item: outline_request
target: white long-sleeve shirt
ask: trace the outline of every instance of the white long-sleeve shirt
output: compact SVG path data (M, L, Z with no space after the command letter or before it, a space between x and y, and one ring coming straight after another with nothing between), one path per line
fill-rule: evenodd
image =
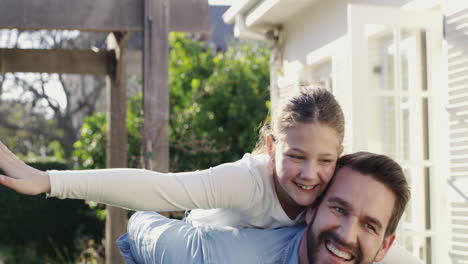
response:
M302 214L293 220L288 217L280 205L274 187L273 172L267 155L257 155L245 154L243 158L236 162L223 164L209 169L192 172L174 173L161 173L140 169L113 169L66 171L48 171L50 176L52 197L84 199L134 210L156 211L193 210L188 218L194 225L204 224L225 226L271 228L294 225L303 219Z

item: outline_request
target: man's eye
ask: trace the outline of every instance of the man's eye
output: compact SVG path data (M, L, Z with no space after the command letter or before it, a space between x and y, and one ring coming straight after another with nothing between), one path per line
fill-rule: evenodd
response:
M332 207L333 210L341 214L345 214L346 211L342 208L338 207Z
M333 161L334 160L326 159L322 159L321 162L324 163L332 163Z
M366 228L371 231L375 233L376 233L376 229L370 224L365 224L365 228Z

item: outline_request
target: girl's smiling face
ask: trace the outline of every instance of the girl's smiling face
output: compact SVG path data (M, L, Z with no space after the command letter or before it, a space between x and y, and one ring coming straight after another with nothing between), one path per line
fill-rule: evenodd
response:
M275 140L270 135L267 139L268 152L273 163L275 184L276 192L281 205L288 216L293 219L307 206L311 205L323 191L333 176L337 160L342 150L338 133L330 127L316 122L311 123L298 123L291 127L285 129L280 137Z

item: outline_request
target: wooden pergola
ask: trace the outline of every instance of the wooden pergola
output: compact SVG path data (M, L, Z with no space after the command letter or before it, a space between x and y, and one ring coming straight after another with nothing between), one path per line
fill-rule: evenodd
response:
M205 32L209 30L208 0L86 0L7 0L1 2L0 17L0 28L13 28L25 30L54 29L109 32L107 42L108 50L102 51L62 49L48 50L0 49L0 72L38 72L104 75L108 76L107 95L107 117L108 123L107 168L127 167L127 134L125 122L126 116L126 81L129 73L135 74L143 73L144 130L145 168L164 172L168 170L169 158L168 121L169 117L168 58L169 53L168 38L169 31L193 32ZM126 230L126 210L108 206L106 224L106 263L124 263L114 242ZM143 31L143 51L127 51L126 44L131 32Z

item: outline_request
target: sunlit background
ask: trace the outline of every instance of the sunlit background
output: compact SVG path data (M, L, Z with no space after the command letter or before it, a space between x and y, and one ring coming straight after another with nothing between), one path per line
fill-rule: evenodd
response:
M170 34L170 41L172 45L170 66L171 110L174 115L171 122L171 168L175 170L198 169L237 159L243 152L249 152L255 143L255 128L264 120L269 106L273 115L285 98L302 84L314 84L328 89L337 97L345 112L346 122L345 153L363 150L389 155L402 165L412 188L412 198L398 229L398 243L428 264L468 264L468 1L452 0L311 0L252 0L232 1L210 0L210 34ZM8 73L0 73L0 139L28 162L48 162L69 168L104 167L106 90L108 80L105 76L37 73ZM106 50L106 33L67 31L21 31L14 29L0 29L0 49L87 49L96 52ZM63 258L70 262L79 259L78 253L93 249L102 264L102 221L105 216L101 207L94 204L71 204L67 207L86 212L82 221L96 221L97 230L78 230L71 250L74 254ZM22 246L15 248L9 239L16 239L10 230L25 228L19 219L28 219L30 212L24 208L38 208L41 200L23 200L12 193L3 200L19 206L7 210L2 216L15 215L15 219L2 220L4 239L0 239L0 262L22 250ZM129 165L141 167L138 140L141 136L141 74L133 72L128 81L130 139L135 147L130 149ZM51 255L65 251L49 241L47 236L58 237L53 233L36 235L38 241L53 251ZM32 259L42 257L32 244L22 256ZM129 50L141 50L141 36L129 42ZM236 103L218 103L233 101L226 95L236 93ZM216 104L206 98L218 98ZM18 246L23 244L18 234ZM8 222L17 226L3 225Z

